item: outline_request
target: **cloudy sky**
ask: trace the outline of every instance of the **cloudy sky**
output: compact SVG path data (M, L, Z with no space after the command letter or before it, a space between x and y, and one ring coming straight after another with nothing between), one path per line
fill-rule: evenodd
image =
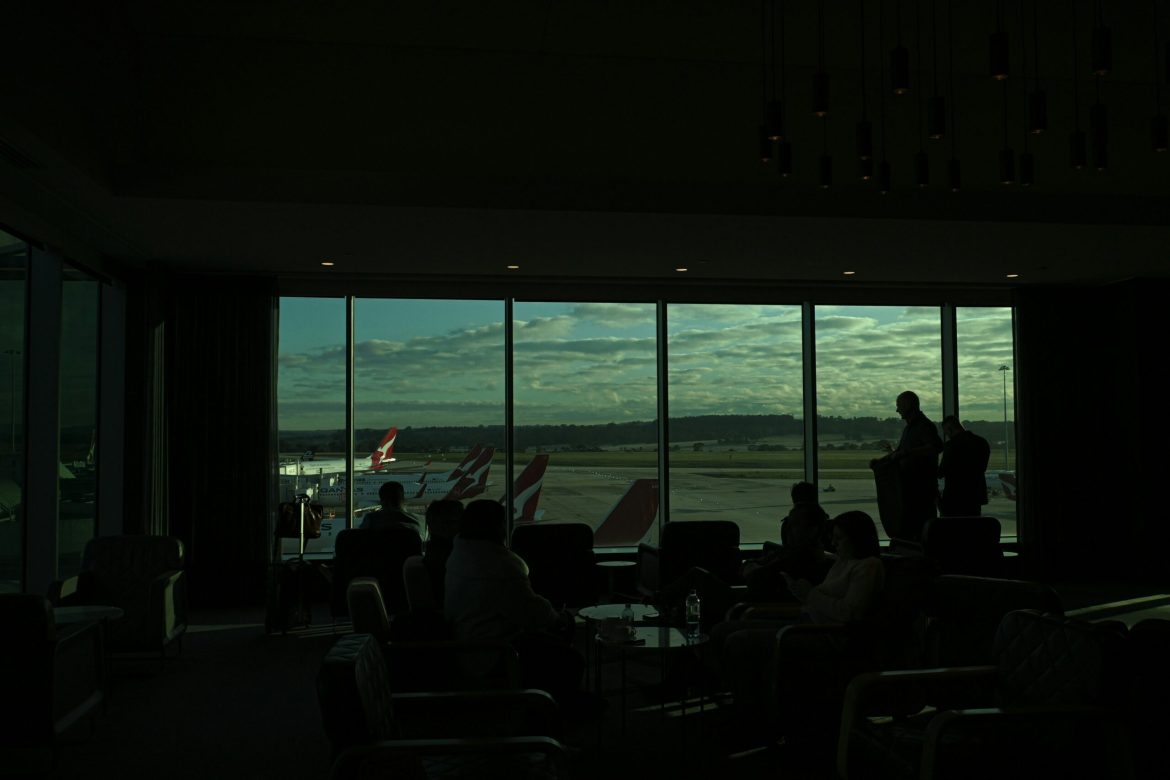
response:
M357 427L502 424L504 416L504 307L501 301L462 301L359 299L355 307L355 414ZM650 304L516 302L514 306L514 387L516 424L605 423L656 418L655 306ZM801 311L799 306L678 305L668 307L670 406L672 416L711 414L802 414ZM926 412L936 420L940 414L940 325L938 308L820 306L815 309L818 409L824 415L893 417L897 392L911 388L921 395ZM340 299L286 298L282 299L279 392L280 428L287 430L344 427L344 302ZM1013 365L1010 309L960 309L958 330L962 413L966 419L1002 418L1004 365Z

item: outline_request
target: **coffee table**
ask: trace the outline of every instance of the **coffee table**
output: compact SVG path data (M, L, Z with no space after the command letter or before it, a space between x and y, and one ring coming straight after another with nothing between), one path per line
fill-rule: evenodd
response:
M596 662L596 692L600 694L602 656L604 652L616 652L620 655L621 671L621 728L623 736L626 730L627 694L626 661L629 654L656 651L660 653L660 682L665 680L667 665L667 655L670 651L697 647L709 641L709 636L703 633L697 637L689 637L682 630L667 626L634 626L633 638L626 641L609 641L596 634L591 639L597 645ZM686 680L684 676L682 714L684 721L688 702ZM700 694L699 704L701 712L703 706L703 698Z
M585 645L586 663L586 668L590 669L592 652L596 631L595 623L608 619L617 619L622 617L626 603L613 603L583 607L577 611L577 615L586 620L587 641ZM634 625L658 618L659 613L656 607L631 602L630 607L634 617Z

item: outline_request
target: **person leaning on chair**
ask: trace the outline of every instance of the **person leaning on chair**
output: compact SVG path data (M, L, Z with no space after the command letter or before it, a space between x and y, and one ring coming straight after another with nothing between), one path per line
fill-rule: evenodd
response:
M913 391L905 391L896 397L896 412L906 422L898 445L882 458L871 461L870 467L874 468L879 462L888 461L897 466L901 489L902 521L905 525L903 538L917 540L926 521L936 516L938 455L942 449L942 441L935 426L920 409L919 397Z
M406 528L418 533L419 529L418 519L403 509L405 498L404 488L402 483L396 481L388 480L379 487L379 496L381 508L365 515L360 526L361 529Z
M937 475L946 481L940 498L940 515L950 517L973 517L982 514L982 506L988 503L985 473L990 459L990 446L987 440L965 429L954 415L943 418L941 425L945 439Z

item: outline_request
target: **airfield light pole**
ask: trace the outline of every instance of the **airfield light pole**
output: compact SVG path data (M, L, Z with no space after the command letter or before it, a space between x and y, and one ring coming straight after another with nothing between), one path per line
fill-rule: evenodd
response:
M1009 436L1008 417L1007 394L1006 381L1007 383L1007 372L1011 370L1006 364L1000 366L997 370L1003 373L1003 398L1004 420L1004 469L1007 470L1009 463Z

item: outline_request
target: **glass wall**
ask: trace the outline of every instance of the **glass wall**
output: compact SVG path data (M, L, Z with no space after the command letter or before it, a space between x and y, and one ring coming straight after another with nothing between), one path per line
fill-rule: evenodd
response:
M23 578L22 557L23 541L22 530L24 470L24 386L25 328L28 268L28 247L24 242L0 231L0 361L0 406L5 412L2 425L3 438L0 442L0 558L0 592L17 592L21 591Z
M355 524L359 524L365 512L379 505L379 486L390 479L404 484L407 510L422 516L428 503L437 499L499 498L505 494L505 362L504 306L502 301L374 299L358 298L354 305L354 481L353 500Z
M879 520L873 474L868 465L870 460L885 455L884 443L897 446L904 424L895 411L895 398L908 389L918 394L924 414L937 424L942 416L941 323L939 307L910 307L817 306L815 312L818 427L818 448L817 457L821 503L830 516L849 510L862 510ZM886 536L879 522L879 534Z
M1013 536L1017 533L1014 391L1014 346L1012 310L1008 308L985 308L961 307L956 310L956 336L960 419L964 427L987 440L991 448L991 456L985 477L988 488L988 502L984 512L1001 520L1001 534Z
M81 555L86 543L96 535L97 507L97 479L96 444L98 413L100 311L100 284L83 271L65 265L62 270L62 309L60 366L59 497L57 546L58 556L58 577L68 577L80 572Z
M792 483L804 478L803 447L802 309L798 306L671 305L667 307L670 468L670 509L671 521L724 519L739 523L742 543L779 539L778 521L791 509L790 492Z
M280 454L279 493L281 501L289 501L298 493L308 493L319 501L345 469L346 437L346 368L347 364L346 301L342 298L283 297L280 301L277 392L278 448ZM335 533L344 526L346 512L344 502L339 509L335 503L328 508L320 539L309 542L308 552L331 552ZM297 540L284 540L284 553L296 552Z
M549 456L537 507L517 507L520 523L534 520L587 522L594 529L597 546L634 544L654 533L658 502L657 435L657 349L655 304L516 302L513 309L515 463L521 469L542 454Z
M803 308L799 306L665 304L666 333L657 333L657 303L514 302L512 306L512 405L513 475L504 474L507 409L505 301L353 298L354 487L346 486L346 299L283 298L281 302L279 412L282 498L308 491L327 507L326 533L309 547L327 553L338 530L376 505L378 487L389 478L405 483L409 509L420 514L435 497L502 499L512 479L515 523L582 521L594 527L597 546L629 546L656 537L659 515L657 350L662 338L667 356L669 471L670 520L727 519L737 522L744 544L776 539L794 481L816 479L821 503L831 515L858 508L880 519L871 461L899 441L903 428L894 400L905 389L918 393L925 415L937 424L943 415L942 307L815 306L816 473L805 473ZM992 443L989 512L1001 518L1007 536L1015 530L1011 308L957 309L958 408L965 423Z

